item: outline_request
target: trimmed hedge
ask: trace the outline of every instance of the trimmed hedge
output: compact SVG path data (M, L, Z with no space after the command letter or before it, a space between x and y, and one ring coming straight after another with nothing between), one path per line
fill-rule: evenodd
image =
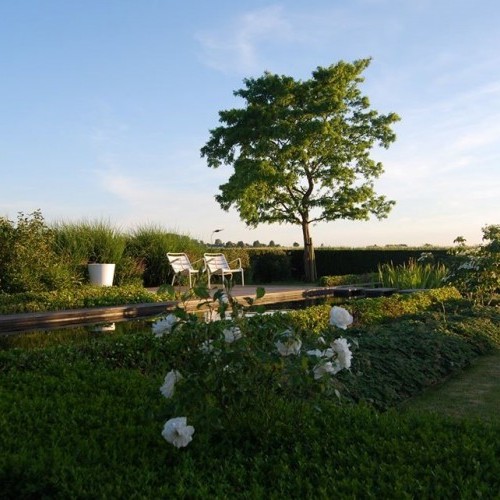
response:
M373 272L378 274L378 264L389 263L396 265L409 263L411 259L418 259L422 252L433 253L436 263L444 262L447 258L447 249L422 247L421 248L387 249L348 249L320 248L315 250L318 275L324 280L332 276L349 275L360 275L371 276ZM240 257L245 271L245 276L249 283L269 283L288 280L299 281L304 281L303 249L279 248L247 248L233 247L231 248L212 248L207 251L221 252L225 254L229 260ZM328 282L327 286L334 286Z
M395 265L401 265L410 261L410 259L418 259L422 252L428 252L434 254L436 263L444 261L447 257L447 249L437 249L424 247L422 248L388 249L374 249L370 248L362 249L329 249L320 248L315 250L317 270L318 276L330 276L352 274L377 273L379 264L392 263ZM303 252L296 250L290 250L291 254L292 270L294 276L304 276L303 259Z

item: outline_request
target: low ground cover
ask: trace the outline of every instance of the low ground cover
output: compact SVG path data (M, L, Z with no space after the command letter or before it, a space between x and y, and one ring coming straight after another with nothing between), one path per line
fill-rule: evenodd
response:
M11 294L0 294L0 314L12 314L21 313L64 310L143 303L151 303L169 300L171 296L167 293L158 293L149 291L141 285L134 285L106 287L101 287L89 285L83 285L72 288L54 291L34 292L27 292Z
M90 338L85 342L36 348L0 351L0 481L5 498L119 498L257 498L261 497L326 498L340 494L344 498L495 498L500 488L499 444L500 428L497 422L472 419L457 420L436 415L400 411L398 405L468 365L481 354L492 352L500 345L500 320L496 307L480 307L458 298L451 297L404 299L404 307L392 298L378 299L369 307L371 314L360 314L362 301L345 304L355 321L329 324L330 306L270 316L239 317L205 324L186 314L160 321L152 331ZM184 416L195 431L186 447L176 448L160 435L165 421ZM326 363L340 360L325 353L341 338L351 353L337 373L328 372ZM174 384L165 389L165 374L179 372ZM219 295L218 310L225 316L225 298Z

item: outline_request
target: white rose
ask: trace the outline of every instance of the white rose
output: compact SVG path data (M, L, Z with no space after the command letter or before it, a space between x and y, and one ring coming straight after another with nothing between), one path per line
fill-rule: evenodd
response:
M337 306L332 306L330 313L330 324L337 327L345 330L348 325L352 324L353 318L351 314L345 309Z
M339 338L332 342L331 346L333 350L337 355L337 361L342 369L348 369L351 367L352 353L350 349L350 345L345 338Z
M165 424L162 433L162 435L166 441L172 444L178 448L187 446L192 440L192 436L195 430L193 426L187 426L187 417L177 417L168 420Z
M334 374L338 373L341 369L336 362L329 361L325 363L321 363L317 365L313 368L314 378L316 380L321 378L327 374Z
M242 334L240 328L235 326L236 327L231 327L223 330L224 337L226 343L231 343L241 338Z
M175 389L175 383L182 378L180 372L173 370L166 375L163 384L160 389L160 391L165 398L170 398L173 396Z
M153 333L157 336L161 336L165 333L169 333L172 329L178 319L175 315L169 314L163 319L156 322L152 325L152 329Z
M283 341L285 342L277 341L275 344L281 356L295 355L299 354L302 344L301 340L299 339L290 338L290 339Z

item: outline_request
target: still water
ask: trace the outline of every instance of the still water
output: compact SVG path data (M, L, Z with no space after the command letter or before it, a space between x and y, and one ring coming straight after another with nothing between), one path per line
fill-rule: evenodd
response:
M118 337L122 335L128 335L149 333L154 334L155 324L162 321L167 313L136 319L125 319L121 321L86 324L82 324L60 328L24 331L12 333L0 333L0 350L6 350L15 348L30 349L49 347L59 345L76 345L91 342L108 337ZM272 314L278 312L285 312L295 309L300 309L326 302L324 299L316 300L303 301L274 304L268 306L263 314ZM219 319L216 315L209 316L206 312L199 312L200 319L211 321ZM248 310L245 315L250 316L257 313Z

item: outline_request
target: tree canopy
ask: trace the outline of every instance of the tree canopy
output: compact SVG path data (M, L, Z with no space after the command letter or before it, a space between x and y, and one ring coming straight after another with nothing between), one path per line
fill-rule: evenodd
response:
M306 279L315 280L314 253L309 230L310 223L340 219L365 220L371 215L381 218L386 217L394 203L375 193L373 181L383 173L383 165L369 157L373 146L387 147L397 138L390 126L400 118L395 113L381 114L370 108L369 99L361 93L359 86L365 79L360 75L370 63L370 59L362 59L349 63L342 61L328 67L317 67L309 80L303 81L266 72L262 77L244 79L245 87L233 93L245 100L245 107L219 111L220 126L210 131L210 138L200 152L206 159L209 167L232 166L234 171L227 182L219 187L220 191L215 198L225 211L234 206L245 223L254 227L260 223L288 223L301 225L304 239Z

